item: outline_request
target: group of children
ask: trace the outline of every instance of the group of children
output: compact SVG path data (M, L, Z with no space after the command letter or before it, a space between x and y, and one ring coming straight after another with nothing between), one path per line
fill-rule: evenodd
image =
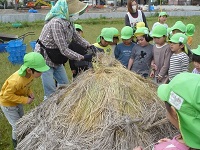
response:
M151 77L156 84L161 84L158 89L158 96L166 103L166 107L168 111L168 116L176 118L177 119L171 121L180 130L181 136L175 137L175 141L182 142L184 150L188 148L200 149L200 131L196 128L200 125L199 118L199 99L200 95L195 90L200 90L199 80L199 76L195 74L200 74L200 45L195 49L191 50L192 54L191 61L192 59L195 69L190 73L181 73L188 71L190 51L189 47L192 43L192 37L196 28L192 23L185 26L182 21L178 21L169 29L166 23L167 17L167 12L161 12L159 15L159 22L154 24L151 33L142 21L136 24L136 31L134 32L132 27L126 26L121 29L121 35L115 27L103 28L95 43L93 44L98 50L114 57L120 61L126 68L146 78ZM24 59L24 63L19 70L9 77L5 82L0 92L0 102L1 108L12 127L12 137L14 146L15 148L17 143L16 130L16 121L23 116L23 109L22 104L30 104L34 99L34 95L30 88L30 84L34 78L40 77L42 73L49 69L42 55L36 52L32 52L25 55ZM88 62L80 61L82 62L70 60L69 62L74 78L82 71L88 69ZM87 54L87 50L80 45L74 44L72 40L69 48L83 55ZM83 37L83 29L81 25L75 24L75 30ZM196 113L196 117L191 113L187 118L188 114L183 110L187 107ZM181 87L187 81L190 90L188 91ZM193 128L190 128L187 119L189 116L193 124ZM170 145L172 140L167 139L162 141L167 142L164 146ZM119 36L121 36L122 42L119 44ZM195 137L194 142L189 139L193 137ZM190 94L194 94L194 97L189 97ZM154 147L158 150L159 146ZM198 130L198 134L194 132ZM135 148L139 150L143 148ZM186 130L192 130L190 132ZM172 145L175 147L178 145Z

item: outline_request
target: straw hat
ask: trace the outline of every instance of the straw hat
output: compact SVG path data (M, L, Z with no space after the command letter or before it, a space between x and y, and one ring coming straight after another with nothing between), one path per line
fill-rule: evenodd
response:
M68 4L68 8L70 16L74 14L78 14L77 13L80 15L83 14L86 9L88 5L89 4L81 2L78 0L66 0Z

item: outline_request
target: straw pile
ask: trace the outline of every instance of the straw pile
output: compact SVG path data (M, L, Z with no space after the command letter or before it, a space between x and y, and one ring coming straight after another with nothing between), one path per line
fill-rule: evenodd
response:
M140 145L149 149L151 144L161 138L173 136L175 131L165 119L165 108L156 95L156 86L149 80L143 78L127 70L116 60L108 56L103 56L94 66L94 68L83 73L73 82L68 86L58 91L51 97L22 118L20 120L17 125L18 144L17 149L22 150L59 150L99 150L130 150L134 147Z

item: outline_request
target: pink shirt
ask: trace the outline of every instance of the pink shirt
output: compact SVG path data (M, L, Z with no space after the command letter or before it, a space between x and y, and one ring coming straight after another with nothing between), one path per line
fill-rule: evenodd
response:
M165 142L160 143L154 146L154 150L189 150L190 148L184 144L179 142L176 140L177 136L175 136L172 140Z

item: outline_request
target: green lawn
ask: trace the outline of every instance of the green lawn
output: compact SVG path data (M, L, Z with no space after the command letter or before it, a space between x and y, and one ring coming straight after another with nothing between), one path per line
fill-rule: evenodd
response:
M107 27L115 27L120 31L121 29L124 25L124 19L100 19L79 20L75 23L80 23L83 27L85 39L87 39L89 42L94 43L102 28ZM29 43L30 41L38 39L40 33L43 26L43 22L37 22L31 23L23 22L23 27L21 28L13 28L11 24L7 23L8 24L0 23L0 31L1 33L12 34L21 35L29 31L31 31L35 32L35 35L29 36L26 37L24 41L27 45L27 52L33 51L32 50ZM9 124L0 110L0 150L11 150L12 148L11 135L11 128ZM19 69L20 65L14 65L9 62L7 58L9 54L5 53L0 53L0 73L0 88L1 88L5 80L14 72ZM200 26L199 17L200 16L197 16L193 17L169 17L167 23L170 28L176 21L180 20L184 22L185 24L192 23L196 26L196 31L193 39L193 43L192 48L196 48L198 44L198 41L200 38L198 34L200 29L198 27ZM25 112L26 113L33 108L37 106L42 102L43 98L43 91L41 81L40 79L36 79L34 82L32 87L36 97L36 98L33 104L27 105L24 106ZM146 19L150 28L150 30L153 24L153 23L157 21L157 17L150 17ZM71 73L68 64L66 66L66 70L69 77L70 80L71 78Z

